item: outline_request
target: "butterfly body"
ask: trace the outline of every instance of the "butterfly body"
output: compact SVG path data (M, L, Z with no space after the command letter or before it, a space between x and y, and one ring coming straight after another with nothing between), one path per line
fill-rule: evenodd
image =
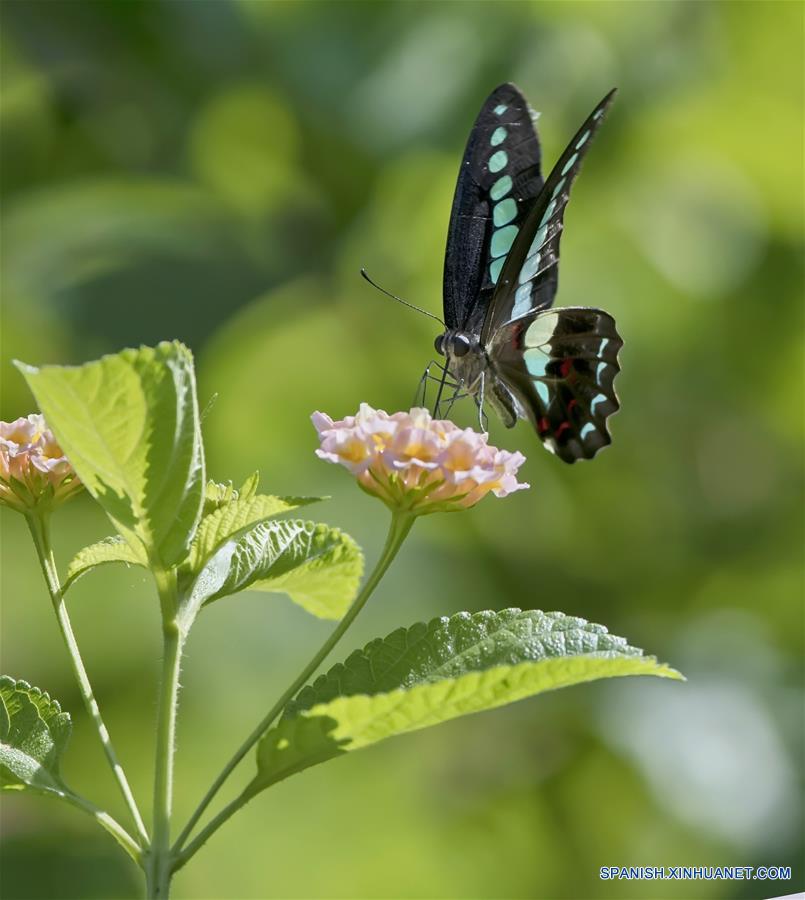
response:
M545 182L540 173L541 152L531 110L516 87L504 83L485 102L469 137L459 174L449 227L444 276L444 304L445 332L436 339L436 350L445 357L436 413L448 378L456 392L445 402L470 394L480 406L490 405L509 428L519 419L529 420L546 447L567 462L590 457L611 441L605 421L619 407L612 382L619 369L617 355L622 343L609 313L585 307L551 309L558 285L559 248L565 206L580 165L614 95L614 90L601 101L578 131Z
M525 414L514 396L494 370L494 363L481 343L480 335L455 329L448 329L436 339L436 351L446 357L446 369L463 392L476 397L480 407L486 403L492 408L507 427L511 427Z

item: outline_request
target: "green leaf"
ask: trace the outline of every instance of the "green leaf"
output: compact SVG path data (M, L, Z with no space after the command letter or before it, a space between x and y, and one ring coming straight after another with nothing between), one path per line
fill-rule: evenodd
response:
M335 528L298 520L259 521L235 533L213 552L194 579L185 578L179 589L186 599L181 615L182 627L187 628L201 606L221 597L249 589L285 593L311 613L322 618L338 619L346 612L357 591L363 568L363 555L352 538Z
M65 796L68 792L59 775L59 762L71 732L70 715L61 711L60 705L45 693L23 681L16 681L8 676L0 676L0 788L12 790L30 789Z
M503 705L545 691L602 678L630 675L654 675L677 679L683 676L610 633L602 626L559 613L510 609L499 612L461 613L398 630L356 652L307 687L287 706L282 720L264 736L258 748L258 774L247 790L252 794L307 767L398 734L430 726L463 715Z
M69 563L67 574L63 587L63 593L82 576L97 566L115 562L122 562L128 565L135 565L147 567L148 562L144 554L130 545L122 538L118 536L110 536L79 551Z
M256 493L259 480L259 473L255 472L248 477L240 489L235 489L231 481L224 483L219 483L211 480L206 483L205 490L203 513L202 518L235 500L244 500L251 499Z
M238 493L234 488L231 482L223 483L219 483L211 480L205 485L204 500L202 518L219 508L229 503L238 497Z
M195 531L204 498L204 465L192 354L179 342L159 344L156 348L129 349L77 367L48 366L37 368L18 363L47 421L84 484L134 549L141 545L150 561L167 567L182 559Z
M242 500L246 500L250 499L256 495L259 482L259 472L255 471L244 482L242 486L238 489L237 494L238 498Z
M185 568L192 572L198 572L216 549L238 532L285 512L319 501L322 498L282 497L249 494L250 485L248 480L244 486L247 490L244 494L221 504L202 518L189 552Z

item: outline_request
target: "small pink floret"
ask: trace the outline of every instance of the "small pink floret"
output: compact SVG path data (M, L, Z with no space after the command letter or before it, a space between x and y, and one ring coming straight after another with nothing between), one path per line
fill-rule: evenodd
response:
M81 485L70 463L48 428L42 414L32 414L9 422L0 421L0 503L22 510L29 509L42 502L59 503L80 489Z
M518 482L516 475L525 458L521 453L513 453L490 446L486 434L460 428L450 421L433 419L427 409L419 408L391 414L362 403L357 414L338 421L319 411L311 417L321 442L316 454L326 461L341 464L356 476L361 487L381 499L394 509L406 509L419 514L472 506L490 492L499 497L527 488L528 484Z

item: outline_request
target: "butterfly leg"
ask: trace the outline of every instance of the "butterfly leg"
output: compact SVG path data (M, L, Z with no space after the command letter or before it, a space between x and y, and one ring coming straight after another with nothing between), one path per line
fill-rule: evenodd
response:
M413 400L413 407L425 406L426 402L426 396L427 382L430 376L429 374L430 364L424 370L417 387Z
M476 401L478 408L478 412L479 416L478 420L481 431L488 431L488 417L484 411L485 372L481 372L479 386L476 395Z
M467 383L462 381L448 385L454 389L453 393L446 402L447 407L443 414L443 417L448 417L454 404L459 400L469 397L473 397L479 409L479 423L481 428L485 430L485 424L488 423L488 418L483 411L484 399L485 373L481 372L472 383Z
M447 372L445 369L439 383L438 391L437 392L432 415L436 418L440 418L440 407L441 399L445 384Z
M440 378L433 378L439 385L435 400L432 414L434 418L438 418L447 417L461 387L462 383L453 379L447 367L442 366L438 363L434 363L440 370L442 374ZM447 404L447 409L445 413L441 413L442 396L445 387L455 390Z
M465 382L455 383L448 385L455 389L447 402L447 408L444 413L444 418L448 417L455 403L460 400L470 397L474 397L477 403L478 379L473 384L468 386Z
M426 406L426 400L427 384L433 377L430 373L431 367L436 364L432 359L424 370L417 387L413 400L413 406Z
M448 418L456 401L468 395L465 393L461 393L460 386L457 386L453 393L446 402L446 409L442 414L438 409L434 412L434 416L438 414L441 418Z
M450 387L458 387L451 381L446 381L448 373L445 367L435 360L431 360L425 369L422 375L415 393L413 405L416 406L427 407L427 388L428 382L435 382L440 384L444 381ZM436 367L442 373L442 377L431 374L431 367Z

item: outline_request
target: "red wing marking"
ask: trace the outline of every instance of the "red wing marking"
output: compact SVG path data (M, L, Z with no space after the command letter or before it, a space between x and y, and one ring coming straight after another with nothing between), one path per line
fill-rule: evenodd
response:
M559 438L562 433L566 430L570 428L570 422L564 421L559 425L554 434L555 438Z

